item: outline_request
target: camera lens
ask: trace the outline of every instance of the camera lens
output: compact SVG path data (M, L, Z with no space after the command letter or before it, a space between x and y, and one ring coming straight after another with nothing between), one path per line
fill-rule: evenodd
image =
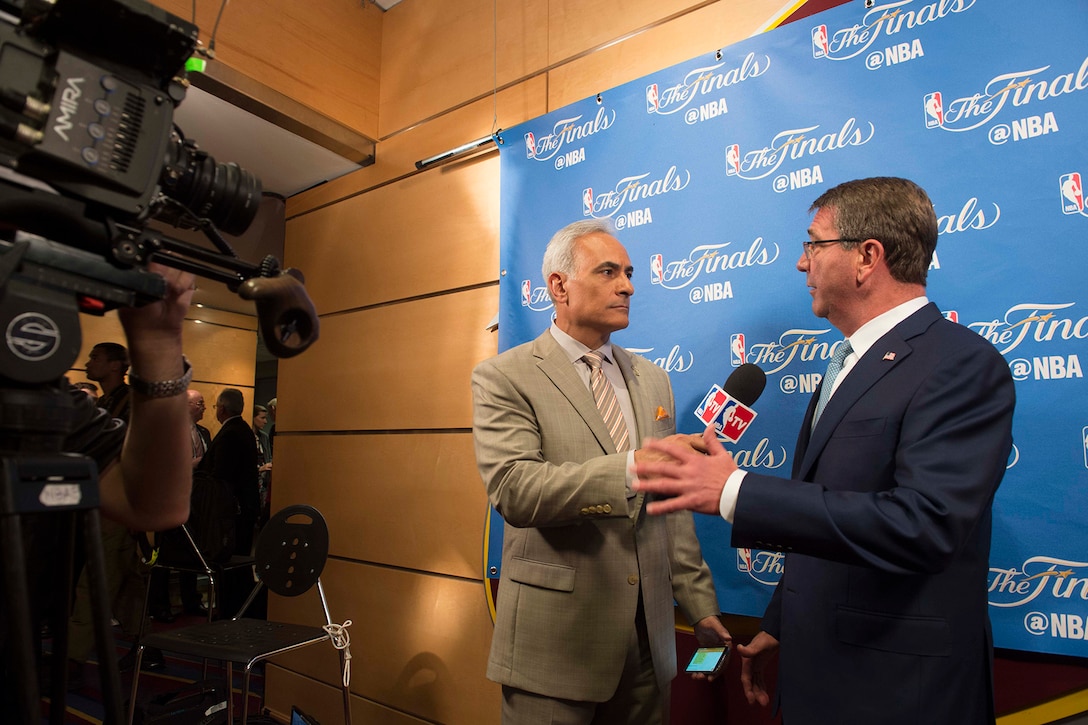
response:
M221 230L230 234L240 234L246 230L254 218L260 205L262 188L260 180L254 175L234 163L219 164L212 156L196 148L194 143L182 140L175 135L168 150L168 159L160 180L164 193L182 204L197 216L209 219Z

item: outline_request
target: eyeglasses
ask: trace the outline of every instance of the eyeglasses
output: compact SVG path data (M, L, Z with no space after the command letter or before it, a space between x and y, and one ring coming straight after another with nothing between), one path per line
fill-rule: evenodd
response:
M864 240L853 238L841 238L843 239L821 240L807 241L802 243L805 254L807 258L811 258L812 254L814 248L819 245L843 243L856 243Z

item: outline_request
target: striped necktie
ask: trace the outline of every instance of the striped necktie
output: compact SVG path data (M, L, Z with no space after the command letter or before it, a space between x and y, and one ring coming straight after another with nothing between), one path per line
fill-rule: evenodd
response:
M835 380L841 372L846 358L852 353L852 347L848 339L844 341L832 356L822 381L820 393L816 408L813 416L812 427L814 428L818 420L831 396Z
M603 357L598 351L589 351L582 358L590 368L591 387L595 401L618 452L626 452L629 448L629 437L628 430L613 387L604 374L602 369Z

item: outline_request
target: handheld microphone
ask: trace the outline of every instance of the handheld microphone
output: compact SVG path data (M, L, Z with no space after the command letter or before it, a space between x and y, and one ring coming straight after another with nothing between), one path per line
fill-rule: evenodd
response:
M733 443L737 443L757 414L751 407L763 392L766 384L766 375L757 365L746 363L736 369L725 382L724 388L714 385L696 408L694 414L704 426L713 424L719 439Z

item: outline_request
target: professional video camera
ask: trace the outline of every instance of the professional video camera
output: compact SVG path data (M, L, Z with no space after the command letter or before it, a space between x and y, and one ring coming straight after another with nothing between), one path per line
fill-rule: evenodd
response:
M31 384L56 378L71 366L80 347L77 307L90 312L140 304L163 296L162 279L143 272L142 266L153 261L218 280L256 304L261 333L270 352L283 358L304 351L319 335L316 315L296 270L283 270L272 256L255 265L238 259L219 232L242 233L254 218L261 199L261 181L234 163L217 163L173 123L173 112L186 93L185 65L198 45L198 27L140 0L11 0L0 3L0 11L20 13L0 20L0 226L20 232L3 246L0 267L7 300L0 300L0 326L8 330L8 346L0 348L0 374ZM204 232L219 252L164 235L148 225L153 220ZM58 314L42 316L42 300L56 297Z
M220 281L255 304L262 337L271 353L284 358L304 351L319 335L316 313L296 270L283 270L273 256L254 264L238 259L218 229L239 234L251 224L261 200L261 182L234 163L218 163L175 127L172 114L186 93L185 66L198 44L197 27L141 0L0 0L0 545L1 603L0 644L8 672L17 676L18 722L40 722L35 639L42 615L29 602L51 596L46 609L53 638L50 722L63 718L67 619L76 522L82 523L106 722L121 722L120 682L110 630L98 512L98 469L93 459L63 451L66 437L77 425L74 399L62 380L81 349L79 314L141 305L165 297L164 278L145 269L151 261ZM155 229L154 221L203 231L215 250L176 239ZM45 540L65 561L37 560L35 543ZM49 587L28 586L28 569L39 578L45 570L54 573ZM32 551L23 546L29 531Z

